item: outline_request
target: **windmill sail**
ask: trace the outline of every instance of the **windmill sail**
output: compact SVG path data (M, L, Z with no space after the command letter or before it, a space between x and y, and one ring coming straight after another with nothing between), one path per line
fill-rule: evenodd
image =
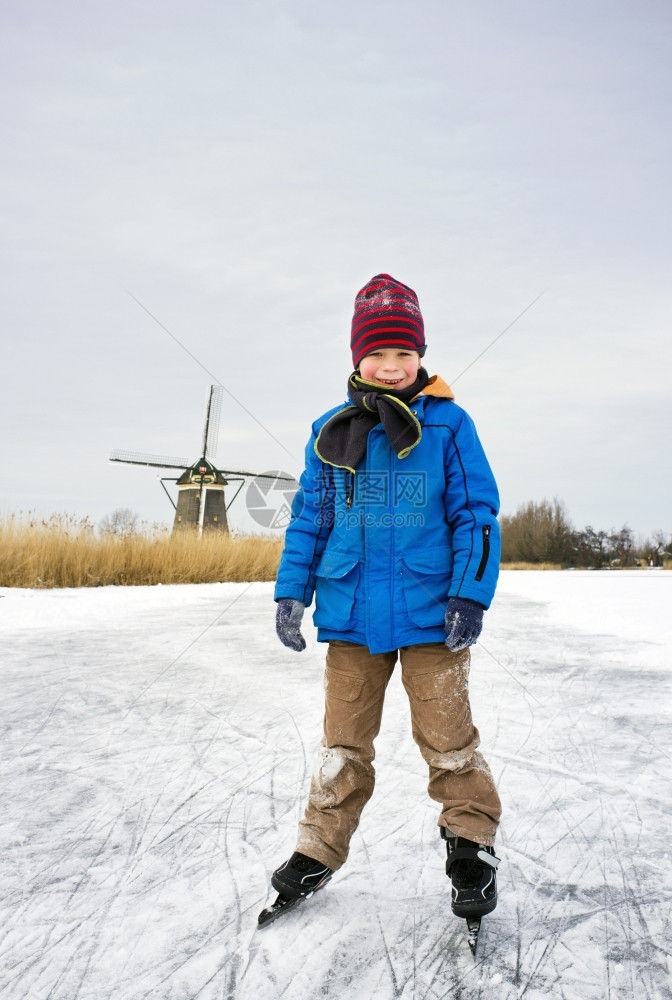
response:
M222 387L218 385L212 385L209 390L203 438L203 444L202 453L205 458L212 460L216 458L219 431L221 413L222 393Z
M158 455L150 455L142 453L114 450L110 457L110 461L162 468L184 469L189 467L189 462L183 459Z

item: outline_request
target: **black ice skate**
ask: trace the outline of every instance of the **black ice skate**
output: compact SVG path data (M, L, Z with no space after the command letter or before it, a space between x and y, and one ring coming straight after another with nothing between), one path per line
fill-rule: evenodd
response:
M333 871L321 863L299 852L295 852L288 861L284 863L272 874L271 881L273 888L285 897L294 898L306 897L327 883L333 875Z
M259 914L258 923L260 927L271 923L284 913L293 908L326 884L333 875L333 871L321 863L296 851L289 860L284 863L272 874L271 881L273 887L279 894L274 903Z
M485 846L451 834L446 828L441 828L441 834L447 845L447 853L446 872L452 881L452 899L451 904L453 913L468 920L476 919L493 911L497 904L496 869L499 863L492 847Z

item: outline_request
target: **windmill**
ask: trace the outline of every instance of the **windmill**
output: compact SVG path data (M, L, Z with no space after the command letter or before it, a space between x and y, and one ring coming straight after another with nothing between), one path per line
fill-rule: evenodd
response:
M183 459L114 450L109 461L166 469L182 470L180 477L161 477L161 484L175 510L173 531L196 527L200 535L206 529L228 532L227 511L247 478L256 478L257 474L250 472L219 469L214 464L217 446L222 395L222 386L213 385L209 388L200 458L191 464ZM225 487L233 482L241 483L227 506L225 497ZM176 504L165 486L166 481L177 482L178 499ZM292 477L277 477L293 482Z

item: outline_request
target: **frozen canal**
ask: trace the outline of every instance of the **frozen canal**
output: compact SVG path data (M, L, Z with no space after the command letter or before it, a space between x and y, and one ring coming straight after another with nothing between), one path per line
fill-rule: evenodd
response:
M469 954L462 922L452 916L434 805L425 794L425 766L412 742L403 691L397 677L390 686L377 757L378 782L346 866L323 892L264 931L256 931L256 916L269 897L268 874L291 850L320 731L323 651L307 626L308 650L294 655L275 640L270 584L0 592L2 791L0 811L0 994L4 1000L218 1000L450 998L601 1000L667 1000L672 994L671 868L672 572L505 573L472 662L471 703L506 808L497 850L501 857L499 909L484 921L478 960Z

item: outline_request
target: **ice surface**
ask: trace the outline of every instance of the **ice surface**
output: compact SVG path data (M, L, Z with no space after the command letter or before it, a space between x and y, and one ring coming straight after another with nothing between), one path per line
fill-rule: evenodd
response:
M276 641L270 584L38 591L0 590L2 793L0 812L0 995L6 1000L259 999L466 998L591 1000L670 997L671 633L672 573L505 573L473 658L471 685L474 714L506 807L498 847L500 904L484 921L478 961L469 956L464 922L452 917L435 807L425 793L425 766L410 737L407 706L398 676L390 685L377 753L378 785L355 837L350 861L322 892L263 931L256 930L256 916L269 899L268 873L290 852L321 735L323 650L306 626L307 650L297 655Z

